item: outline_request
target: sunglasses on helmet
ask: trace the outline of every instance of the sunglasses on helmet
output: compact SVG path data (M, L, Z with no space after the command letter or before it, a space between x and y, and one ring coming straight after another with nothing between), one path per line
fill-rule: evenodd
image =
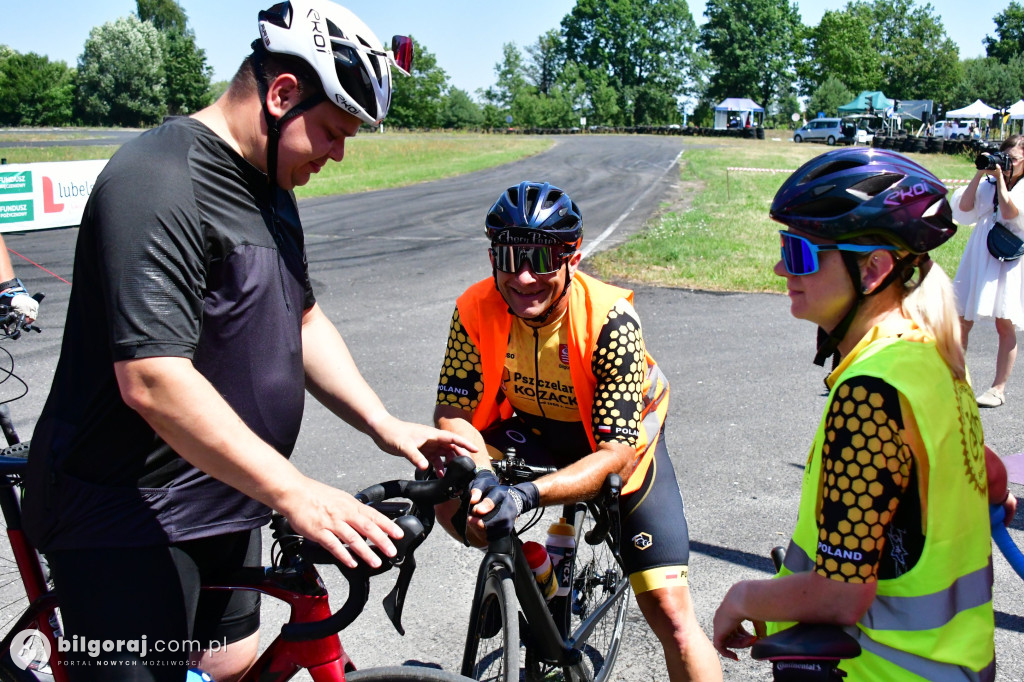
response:
M787 272L793 276L808 275L817 272L819 268L818 252L823 251L843 251L859 253L868 253L878 250L896 251L898 247L885 245L827 244L816 244L804 238L788 232L780 230L781 242L781 257Z
M490 250L494 258L496 268L502 272L514 274L519 270L524 262L528 262L534 274L541 275L553 273L557 271L565 260L574 253L561 246L523 245L507 245L493 244Z

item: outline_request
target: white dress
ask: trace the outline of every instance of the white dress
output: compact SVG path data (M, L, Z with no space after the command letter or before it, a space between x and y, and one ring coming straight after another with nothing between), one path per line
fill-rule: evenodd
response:
M961 211L958 204L967 187L958 188L951 199L954 220L961 225L976 225L970 235L954 279L954 290L959 314L967 321L973 321L981 317L1010 319L1017 329L1024 329L1024 258L1004 263L991 256L986 245L988 233L997 220L1019 237L1024 238L1024 181L1019 181L1008 194L1020 212L1014 220L1005 220L993 206L996 184L983 179L978 187L973 211Z

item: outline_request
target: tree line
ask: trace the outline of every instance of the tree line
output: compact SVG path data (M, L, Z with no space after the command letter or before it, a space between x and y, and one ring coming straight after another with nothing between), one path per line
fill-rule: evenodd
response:
M523 48L507 42L495 67L495 84L471 94L455 87L428 47L418 42L412 77L397 79L389 125L413 128L476 128L664 125L683 122L685 114L693 124L710 125L715 104L727 97L748 97L766 108L768 125L786 126L804 101L807 112L833 114L862 90L880 90L892 99L933 99L938 113L981 99L996 108L1008 106L1024 96L1024 7L1015 0L994 17L995 35L984 37L986 57L962 59L931 4L909 0L850 0L843 8L826 11L816 27L803 25L797 6L787 0L706 0L705 23L698 28L685 0L579 0L558 26ZM137 14L93 28L74 69L33 53L21 54L0 45L0 125L92 125L143 126L158 123L165 114L189 114L209 104L227 85L211 82L212 71L176 0L137 0Z

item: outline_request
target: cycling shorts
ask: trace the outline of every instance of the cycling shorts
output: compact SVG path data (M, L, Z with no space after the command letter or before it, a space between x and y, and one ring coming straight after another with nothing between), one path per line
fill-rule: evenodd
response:
M72 681L181 682L188 667L189 655L207 649L215 650L248 637L259 630L260 594L249 591L200 591L200 584L226 581L228 576L242 566L258 566L262 564L260 528L188 541L168 546L133 548L103 548L53 551L47 554L60 606L65 640L78 645L65 654ZM103 642L124 642L122 651L102 651Z
M642 484L636 491L622 496L620 501L621 527L620 550L623 564L636 594L664 587L687 586L689 549L688 532L682 497L668 453L663 429L654 452L654 457ZM560 466L540 439L517 415L486 428L482 434L493 458L513 447L517 455L533 466Z

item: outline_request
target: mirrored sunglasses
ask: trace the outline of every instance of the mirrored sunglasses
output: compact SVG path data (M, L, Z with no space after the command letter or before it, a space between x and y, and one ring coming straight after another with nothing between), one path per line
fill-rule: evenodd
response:
M554 273L571 254L564 247L558 246L522 245L492 245L491 250L495 260L495 266L502 272L515 274L519 270L524 262L528 262L534 274L540 275Z
M878 250L896 251L898 247L884 245L826 244L816 244L800 236L780 230L781 242L781 257L787 272L791 275L799 276L812 274L818 271L819 267L818 253L822 251L843 251L859 253L868 253Z

